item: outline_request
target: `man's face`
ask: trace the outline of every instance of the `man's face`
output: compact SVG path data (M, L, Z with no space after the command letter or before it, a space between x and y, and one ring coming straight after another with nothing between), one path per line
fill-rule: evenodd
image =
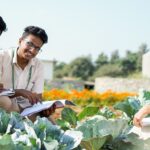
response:
M31 34L27 36L28 37L22 38L20 39L19 42L18 56L21 58L25 59L29 61L30 60L36 56L40 50L40 48L41 48L43 44L42 40L38 37Z

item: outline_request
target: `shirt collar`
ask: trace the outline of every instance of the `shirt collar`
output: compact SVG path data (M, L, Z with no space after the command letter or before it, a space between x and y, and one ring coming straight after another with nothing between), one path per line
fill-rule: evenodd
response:
M17 64L17 52L18 48L17 48L14 50L13 48L12 53L12 62L13 64ZM35 61L33 57L29 62L28 65L30 66L34 66L35 65Z

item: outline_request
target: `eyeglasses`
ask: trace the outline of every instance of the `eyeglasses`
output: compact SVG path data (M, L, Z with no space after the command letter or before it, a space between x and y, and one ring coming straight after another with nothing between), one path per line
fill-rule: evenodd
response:
M26 46L28 46L29 48L33 48L37 51L35 52L39 52L41 49L41 47L36 46L30 41L26 39L24 39Z

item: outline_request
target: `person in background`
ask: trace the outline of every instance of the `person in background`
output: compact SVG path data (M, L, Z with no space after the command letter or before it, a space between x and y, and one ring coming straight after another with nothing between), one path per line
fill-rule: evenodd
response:
M147 115L150 114L150 104L146 104L148 105L143 106L135 115L133 119L133 124L138 127L142 127L141 124L142 119Z
M4 88L8 89L12 88L15 92L15 94L11 97L5 96L1 96L0 99L0 107L4 109L8 112L10 112L15 111L20 113L21 112L26 108L31 106L36 103L40 102L42 98L42 94L44 87L43 66L41 62L36 57L41 50L42 46L46 43L48 42L48 37L44 29L41 28L36 26L29 26L25 28L23 33L18 42L18 46L16 49L12 49L0 51L0 83L2 83ZM44 111L40 114L36 114L30 117L33 122L35 120L37 115L40 115L48 117L49 116L55 111L55 107L52 108Z
M0 34L1 36L2 32L6 31L7 27L6 28L6 24L1 16L0 17Z

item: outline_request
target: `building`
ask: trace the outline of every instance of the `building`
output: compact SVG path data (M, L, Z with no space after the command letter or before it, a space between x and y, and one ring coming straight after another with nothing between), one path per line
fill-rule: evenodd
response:
M142 79L138 78L139 79L133 78L118 78L104 77L100 77L95 79L95 91L100 92L104 92L109 90L117 92L134 92L138 93L140 89L143 89L149 91L150 89L150 79L148 78L140 78Z
M53 79L53 75L54 65L55 61L49 60L48 60L44 59L46 60L42 59L41 60L44 65L44 79L48 81L51 81Z
M143 55L142 60L142 74L145 78L146 77L150 78L150 68L149 70L150 64L150 51L149 51Z

